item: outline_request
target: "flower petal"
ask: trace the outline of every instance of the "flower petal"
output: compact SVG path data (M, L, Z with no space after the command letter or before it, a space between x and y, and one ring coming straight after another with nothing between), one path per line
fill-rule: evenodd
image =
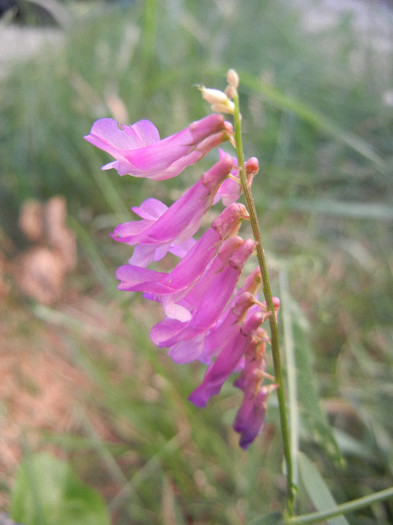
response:
M199 227L202 217L212 204L217 190L222 181L229 173L233 166L230 157L216 163L211 169L204 173L199 181L195 184L167 210L154 199L148 199L137 209L138 213L142 213L146 216L155 214L159 215L155 220L146 218L139 221L133 221L122 224L116 227L112 235L115 240L133 245L156 245L156 249L147 264L152 260L159 260L168 252L190 239ZM155 251L160 250L159 256Z
M130 126L122 126L121 130L116 122L109 118L100 119L93 124L90 134L83 137L90 143L112 155L116 160L105 165L103 169L115 168L120 175L129 174L136 177L145 177L157 180L164 180L176 176L188 166L196 162L216 146L228 139L231 128L221 115L213 114L193 123L188 127L173 135L161 140L158 131L150 121L142 120Z

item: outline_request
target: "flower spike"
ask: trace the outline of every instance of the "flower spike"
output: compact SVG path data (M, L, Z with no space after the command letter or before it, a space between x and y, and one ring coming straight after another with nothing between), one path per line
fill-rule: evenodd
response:
M280 305L279 298L272 297L254 201L251 192L252 182L260 167L256 157L244 161L238 91L239 77L233 69L227 72L227 85L224 91L200 87L203 98L209 102L214 111L233 115L235 127L218 114L213 114L192 123L181 131L163 139L152 122L141 120L129 126L119 126L112 118L104 118L95 122L85 139L112 156L114 160L103 166L104 171L113 167L120 174L162 181L179 175L184 169L198 161L214 148L227 140L236 150L236 158L220 149L218 162L202 174L199 180L170 206L151 196L132 210L139 218L116 226L111 238L134 248L128 263L120 266L116 273L119 290L142 293L145 299L156 302L162 307L164 318L151 329L150 338L159 348L168 348L168 354L176 363L187 363L198 360L208 366L202 382L189 396L189 400L198 407L205 407L211 398L219 393L225 381L234 373L238 374L233 385L242 392L243 398L234 422L234 430L240 434L239 446L246 449L264 428L268 396L277 387L283 435L288 433L285 429L285 408L276 321ZM211 207L217 204L224 208L199 235L198 230ZM275 377L265 373L267 343L272 346ZM250 221L253 239L243 239L239 234L240 225L245 218ZM258 260L258 267L244 280L241 275L255 254ZM177 262L161 271L159 265L153 269L148 265L162 260L168 253L173 255L166 260ZM267 321L270 325L270 337L261 325ZM258 298L258 289L262 286L265 301ZM237 202L243 193L247 207ZM291 455L286 448L286 460Z

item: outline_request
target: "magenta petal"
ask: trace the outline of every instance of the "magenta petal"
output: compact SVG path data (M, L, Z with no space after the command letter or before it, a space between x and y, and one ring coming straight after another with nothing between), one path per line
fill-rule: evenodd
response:
M239 445L244 449L247 448L263 430L264 426L267 407L267 402L270 391L268 387L261 386L256 395L252 394L245 395L242 403L239 409L233 426L235 431L241 433Z
M205 295L210 293L215 281L226 267L230 259L243 243L243 239L238 236L228 237L222 245L217 255L208 266L201 279L189 289L186 295L182 296L180 303L191 311L195 312L200 305Z
M186 341L183 341L171 347L168 353L168 355L172 358L174 362L182 364L191 362L198 359L203 350L204 344L204 334L202 333L191 339Z
M240 197L242 190L241 185L239 180L236 181L232 179L228 179L223 182L218 191L215 199L215 203L222 199L223 206L227 206L232 203L237 201Z
M175 295L175 297L170 296L166 299L164 295L162 300L164 308L168 308L168 301L174 302L181 299L180 306L187 309L190 313L195 311L196 307L202 303L203 298L211 287L217 275L221 273L227 264L230 257L241 244L243 240L239 237L231 237L225 241L218 254L200 279L194 283L190 290L185 294ZM185 329L189 326L190 322L184 322L177 325L169 324L169 328L167 331L166 326L170 319L165 319L152 328L151 333L151 338L154 343L161 347L170 346L165 343L171 342L171 345L180 342L179 335Z
M151 300L161 300L167 317L176 317L185 321L181 306L174 303L179 300L192 288L197 288L199 293L209 288L210 280L201 287L198 281L216 255L222 243L227 237L236 233L239 227L241 220L248 217L245 207L241 204L233 204L224 210L213 222L211 227L204 234L198 242L194 243L191 249L170 273L159 272L142 268L145 257L152 257L149 250L156 249L151 245L138 245L134 250L130 263L136 258L136 264L125 265L119 268L116 275L121 282L119 286L119 290L146 292ZM216 262L207 273L213 279L216 273L223 268L225 257L229 258L240 245L241 237L234 237L227 245ZM181 313L174 315L173 305Z
M168 206L163 203L157 199L153 198L148 198L138 207L132 207L132 211L143 219L152 220L156 220L161 216L168 210Z
M112 235L115 240L133 245L156 245L149 260L139 256L133 259L133 264L137 264L135 259L144 260L144 265L153 260L159 260L165 256L168 251L177 251L189 240L199 227L202 217L212 204L216 192L221 182L228 174L232 167L231 159L223 159L202 175L201 179L193 186L169 208L164 208L165 205L154 199L149 199L142 204L140 208L136 208L137 212L149 217L155 214L159 216L155 220L148 218L137 221L127 222L116 227Z
M131 239L136 238L142 234L150 228L154 224L155 220L149 220L145 219L140 221L133 221L121 224L116 227L111 235L114 240L121 240L118 242L128 242L121 239Z
M135 265L125 265L118 268L116 276L121 282L118 287L120 290L133 291L140 291L157 294L160 293L168 293L173 290L166 284L163 281L167 274ZM150 287L150 290L144 283L154 283L154 288Z
M135 140L136 147L148 146L157 142L161 139L158 131L154 124L148 120L141 120L130 126L122 126L126 134L131 137Z
M134 249L132 257L129 260L129 264L137 266L146 267L149 263L156 260L161 260L157 257L163 252L162 258L166 255L167 251L162 251L162 246L160 246L160 254L157 254L157 250L156 246L152 245L137 245ZM169 245L166 245L167 250Z
M248 292L244 292L234 298L222 319L207 333L203 351L201 355L203 362L210 363L213 356L217 355L221 351L223 347L230 343L230 342L240 329L240 322L245 314L246 312L255 301L254 296Z
M168 251L174 255L175 255L180 258L184 258L194 246L196 244L196 240L192 237L189 238L179 243L174 243L170 245L170 247Z
M159 346L164 347L169 347L185 339L189 339L202 332L206 331L214 321L211 320L218 316L232 292L239 274L233 267L228 264L231 257L235 254L237 249L243 242L240 237L230 237L224 244L208 269L200 280L190 290L179 303L182 306L192 312L192 318L190 322L186 323L169 337L165 339L157 338L154 326L151 333L152 340ZM161 326L165 320L158 324Z
M122 282L119 288L124 290L145 292L166 295L174 294L187 288L197 281L205 269L211 258L213 258L219 246L219 234L211 228L201 238L170 273L159 272L151 270L143 271L145 268L138 268L137 265L129 265L129 271L117 272L117 276ZM142 248L150 248L155 249L154 246L147 245ZM137 246L134 251L134 256L137 249L142 247Z
M161 322L156 324L152 329L150 333L150 336L153 342L158 346L160 341L164 340L173 335L173 333L177 333L182 327L184 323L183 323L177 319L167 318Z
M258 329L262 319L262 314L258 312L251 317L239 331L237 335L232 340L221 352L214 363L207 369L205 376L201 384L189 395L189 400L199 407L205 407L210 397L219 393L225 381L236 368L246 349L254 332Z
M104 166L104 169L115 168L120 175L130 174L136 177L145 177L157 180L164 180L176 176L188 166L196 162L213 148L228 138L229 127L221 115L214 114L195 122L180 132L161 140L158 131L152 123L146 120L140 121L130 126L122 126L122 130L113 119L105 118L97 121L93 124L90 134L84 137L90 143L112 155L116 160Z
M118 241L133 244L151 244L173 241L178 238L186 239L192 236L198 228L203 215L211 205L215 193L220 182L229 172L232 165L225 160L217 163L207 172L202 176L201 180L193 186L169 208L161 215L157 219L153 224L149 223L147 228L139 228L143 234L133 233L134 224L144 223L144 220L140 221L135 221L118 226L115 230L114 235ZM139 229L135 226L135 230Z
M154 125L149 121L140 121L131 126L123 126L123 129L120 129L116 121L110 118L103 118L96 121L93 125L90 134L83 138L97 147L109 153L115 157L120 153L126 150L134 150L151 144L160 140L158 131Z

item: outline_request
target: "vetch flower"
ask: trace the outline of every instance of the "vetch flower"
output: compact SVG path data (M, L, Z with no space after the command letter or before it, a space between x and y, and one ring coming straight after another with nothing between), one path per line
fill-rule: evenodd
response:
M235 371L240 361L250 344L254 345L253 336L258 329L263 319L263 312L255 312L246 322L236 335L220 353L215 361L208 368L202 382L190 395L188 399L197 406L201 407L205 407L210 397L219 393L224 383L231 373Z
M265 357L266 347L266 342L270 341L267 333L263 328L259 327L254 334L252 341L245 353L243 369L235 381L234 386L241 389L244 393L242 403L237 413L233 426L234 430L240 433L240 438L239 445L245 450L263 430L267 405L267 400L271 391L275 389L277 385L262 386L263 381L266 376L273 380L274 378L265 373L266 361Z
M223 210L221 214L213 220L212 225L192 247L171 272L165 273L129 264L122 266L117 270L116 275L121 282L118 287L121 290L142 292L161 296L177 294L194 285L203 273L210 262L216 255L223 241L227 238L237 234L241 221L248 218L248 214L244 205L235 203Z
M244 361L241 372L234 382L234 386L245 392L248 390L256 391L257 388L263 380L265 373L266 361L265 357L266 349L266 342L269 342L269 338L267 332L260 326L256 331L253 337L252 342L247 349L244 355Z
M256 299L255 294L261 283L261 275L260 270L258 267L246 280L241 289L237 291L227 308L218 321L206 335L203 347L203 351L199 359L207 364L211 363L213 357L219 354L223 347L230 343L230 340L235 337L245 319L246 314L253 305L260 304Z
M177 176L188 166L195 163L205 156L210 150L227 140L232 132L232 125L225 121L222 115L213 114L191 124L183 130L160 141L159 132L152 122L145 120L141 120L130 126L122 125L120 129L117 122L110 118L103 118L96 121L93 125L89 134L84 137L88 142L112 155L116 160L103 166L104 170L114 168L118 171L119 175L129 174L135 177L144 177L156 180L164 180Z
M235 431L240 433L240 437L239 444L241 448L246 449L264 429L265 419L267 408L267 402L270 394L278 385L269 385L267 386L262 386L255 391L251 390L246 392L241 405L236 416L233 427Z
M234 297L226 310L217 322L207 333L203 342L203 348L199 360L207 364L211 363L214 356L217 356L226 345L230 344L230 342L238 333L244 321L245 316L247 312L255 303L255 297L250 292L244 292Z
M231 172L231 174L221 185L216 195L214 204L221 200L225 207L236 201L240 198L242 191L238 173L237 159L231 156L220 148L219 151L219 159L225 158L225 156L230 156L232 159L234 164L234 168ZM254 176L258 173L259 167L258 159L256 157L252 157L244 164L249 186L251 186Z
M115 240L132 245L136 245L130 263L139 266L146 266L152 261L159 261L166 255L168 251L182 257L190 247L189 242L184 250L184 245L198 229L203 216L213 203L216 193L222 181L230 172L233 166L232 160L227 157L218 162L209 170L203 174L200 180L193 186L169 208L164 204L156 199L149 198L138 208L132 208L136 213L143 217L141 221L133 221L122 224L116 227L112 235Z
M167 319L152 328L151 337L154 343L162 347L171 347L168 354L177 362L189 362L199 357L195 351L198 346L192 346L192 339L204 334L217 322L233 292L244 265L253 251L256 242L249 239L242 242L224 264L220 271L209 271L209 276L205 279L201 278L198 284L177 304L190 312L191 320L182 323L175 319ZM236 238L232 237L223 245L224 251L227 247L229 242L234 242ZM216 260L220 259L218 254Z
M208 265L205 271L199 280L195 281L191 287L187 289L185 293L173 296L160 295L148 298L160 300L168 317L153 327L151 334L152 341L159 346L166 346L164 343L176 334L184 329L192 318L193 313L200 305L203 298L212 288L214 282L228 264L231 257L242 244L244 240L238 236L232 236L223 243L217 255Z

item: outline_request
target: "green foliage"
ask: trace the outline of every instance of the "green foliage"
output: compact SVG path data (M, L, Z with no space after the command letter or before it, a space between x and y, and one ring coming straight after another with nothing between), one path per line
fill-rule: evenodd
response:
M316 378L314 373L314 369L311 350L309 343L299 325L295 326L295 338L297 343L296 350L296 363L298 387L298 401L302 427L302 436L305 442L312 441L318 443L327 454L332 457L337 464L343 466L343 458L325 413L320 404Z
M275 513L270 513L262 517L257 518L252 520L248 525L279 525L283 523L283 517L282 513L278 512L273 512Z
M299 454L299 468L302 481L311 500L315 508L320 511L330 509L336 506L336 503L327 485L312 462L303 454ZM348 525L348 522L344 516L338 516L328 520L329 525Z
M83 525L109 525L110 519L104 501L96 491L80 482L70 465L45 453L40 453L27 457L20 465L16 477L12 493L11 508L10 512L13 519L26 525L70 525L74 524Z

